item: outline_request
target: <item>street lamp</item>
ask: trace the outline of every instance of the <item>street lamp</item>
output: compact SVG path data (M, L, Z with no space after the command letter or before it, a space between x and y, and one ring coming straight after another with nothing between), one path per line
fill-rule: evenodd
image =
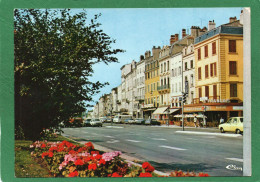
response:
M169 105L166 110L167 120L167 126L169 126L169 120L170 122L169 113Z

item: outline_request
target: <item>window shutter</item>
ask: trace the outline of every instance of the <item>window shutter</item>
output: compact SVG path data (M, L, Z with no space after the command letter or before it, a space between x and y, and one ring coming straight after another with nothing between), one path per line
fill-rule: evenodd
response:
M213 77L213 64L210 64L210 76Z
M216 63L213 63L214 67L214 76L217 76L217 70Z
M199 67L198 70L198 78L200 81L201 77L201 67Z
M212 54L216 54L216 42L213 42L212 45Z
M208 65L206 65L205 68L205 78L208 78Z
M201 58L201 49L199 47L198 52L198 60L202 59Z
M236 40L229 40L229 52L236 52Z
M205 48L205 57L208 57L208 45L206 45Z

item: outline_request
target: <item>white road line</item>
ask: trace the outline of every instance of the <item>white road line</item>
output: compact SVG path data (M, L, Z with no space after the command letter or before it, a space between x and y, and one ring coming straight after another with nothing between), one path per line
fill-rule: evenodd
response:
M191 134L206 135L210 135L219 136L234 137L240 137L243 135L235 134L220 133L201 132L187 131L174 131L177 133L187 134Z
M240 162L243 162L243 159L235 158L224 158L226 159Z
M105 126L108 128L123 128L125 127L115 126Z
M120 141L118 140L114 140L110 141L105 142L107 143L116 143Z
M83 133L88 133L90 132L83 131Z
M109 138L115 138L112 136L103 136Z
M165 141L167 139L161 138L150 138L153 140Z
M127 141L137 143L142 141L132 140L125 140Z
M201 140L199 139L191 138L187 138L187 139L192 140Z
M159 147L171 149L176 150L188 150L186 149L174 147L162 145L160 146Z

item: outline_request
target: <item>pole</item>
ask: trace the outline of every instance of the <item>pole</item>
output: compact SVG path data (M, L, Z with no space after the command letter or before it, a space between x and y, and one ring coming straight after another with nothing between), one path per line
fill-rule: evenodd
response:
M182 75L182 103L181 101L182 109L182 131L184 131L184 114L183 113L184 109L184 105L183 101L184 97L183 96L184 96L183 85L183 60L182 62L182 66L181 71Z

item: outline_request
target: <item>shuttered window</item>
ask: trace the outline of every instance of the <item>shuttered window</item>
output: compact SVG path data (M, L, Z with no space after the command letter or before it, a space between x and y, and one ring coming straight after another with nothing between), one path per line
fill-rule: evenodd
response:
M237 84L230 84L230 97L237 97Z
M198 78L200 81L201 77L201 67L199 67L198 70Z
M229 64L229 74L232 75L236 75L237 73L237 68L236 61L230 61Z
M213 55L216 54L216 42L213 42L212 45L212 53Z
M234 52L232 53L236 52L236 40L229 40L229 52Z
M209 86L205 86L205 97L208 97L209 99Z
M213 69L214 63L210 64L210 76L213 77Z
M217 85L213 85L213 99L217 99Z
M198 52L198 60L202 59L201 58L201 49L199 47Z
M214 76L217 76L217 68L216 63L212 63L214 64Z
M208 57L208 46L207 44L204 48L205 53L205 57Z
M208 78L209 74L208 76L208 65L205 65L205 78Z
M203 97L202 96L202 88L199 88L199 98Z

